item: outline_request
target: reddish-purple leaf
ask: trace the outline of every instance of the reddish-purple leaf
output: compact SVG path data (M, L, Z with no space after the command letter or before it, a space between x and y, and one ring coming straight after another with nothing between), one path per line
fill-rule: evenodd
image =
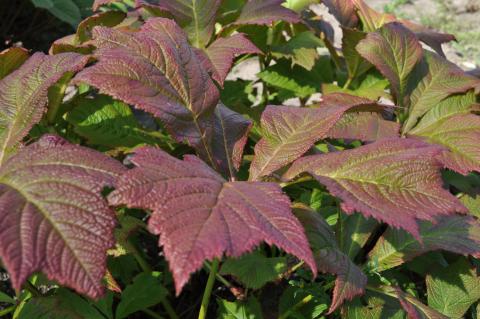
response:
M138 150L132 161L137 167L129 171L120 178L116 184L116 189L109 197L111 204L148 209L153 212L149 222L149 227L152 232L160 235L160 241L174 277L177 295L181 291L192 273L200 268L206 259L220 258L224 255L237 257L250 250L263 241L277 246L305 261L316 274L316 266L302 226L291 212L290 201L277 184L254 182L228 182L195 156L186 156L183 161L172 157L159 149L151 148L143 148Z
M262 53L251 41L246 38L244 34L239 33L226 38L219 38L208 47L205 51L211 63L209 70L212 74L212 76L219 84L223 86L225 78L226 78L232 66L233 61L236 56L244 54L260 54Z
M397 22L393 22L385 25L377 31L367 35L365 39L360 41L356 48L359 53L367 60L375 66L390 82L392 90L398 105L404 106L404 97L407 86L407 81L411 72L423 56L423 50L421 45L414 34L401 24Z
M318 213L305 208L296 208L294 212L304 227L313 250L318 269L323 272L332 273L337 275L335 286L333 293L333 299L330 307L329 314L334 311L346 300L351 300L355 297L364 293L367 282L367 278L361 270L353 262L350 258L341 251L336 241L335 235L329 226Z
M423 61L417 66L411 76L418 80L410 96L409 115L407 120L404 124L404 133L409 132L417 123L420 118L444 99L453 94L465 92L480 85L480 80L467 74L457 66L432 52L425 51Z
M456 197L442 187L442 181L440 173L440 165L435 157L442 152L442 148L427 144L421 141L396 138L398 139L385 139L356 149L322 155L308 156L297 160L287 172L284 177L289 180L304 172L310 173L332 193L343 201L342 208L345 212L350 214L357 211L398 228L403 228L419 239L418 220L433 220L436 216L453 214L457 212L467 212L465 208Z
M420 222L420 233L421 243L409 234L401 230L389 228L381 237L369 255L369 263L370 267L377 271L384 271L400 265L418 256L431 251L439 250L443 250L465 255L473 255L478 256L480 253L480 224L475 218L468 216L452 215L454 216L444 216L435 220L435 223L425 222Z
M84 82L96 87L102 92L151 113L162 120L169 132L180 142L186 141L206 154L210 162L213 162L209 148L212 128L213 114L219 98L219 92L192 47L188 43L184 33L172 20L161 18L152 18L147 21L140 31L129 33L106 28L95 28L93 32L95 44L98 48L94 55L99 61L77 75L76 80Z
M368 6L364 0L345 0L348 1L353 2L356 10L355 10L362 23L363 31L369 32L373 32L380 28L385 24L391 22L396 21L396 17L390 14L381 13L375 10Z
M244 117L240 114L233 111L221 104L219 104L216 109L215 113L214 128L214 132L212 140L212 151L216 166L224 175L234 179L236 172L239 169L243 155L243 151L248 138L248 134L252 126L252 122Z
M58 81L67 72L80 71L88 61L88 57L73 53L66 53L53 56L48 56L41 53L36 53L17 70L0 81L0 164L13 153L19 144L33 126L40 121L45 111L45 106L48 101L48 89Z
M29 55L27 50L23 48L13 47L0 52L0 80L12 72L17 69L28 59Z
M259 141L255 147L255 156L250 168L250 180L257 180L263 176L266 176L292 162L298 158L310 149L316 141L326 138L330 130L341 117L344 112L355 107L376 104L373 101L366 99L346 94L337 93L328 95L324 97L324 101L318 107L312 108L304 108L281 106L268 106L262 114L261 123L264 134L263 138Z
M470 172L475 171L480 171L480 117L473 114L458 114L446 118L433 123L431 125L418 130L411 130L414 135L422 137L428 142L445 146L448 150L441 154L440 159L445 166L462 174L466 175Z
M78 26L76 34L76 39L78 40L79 44L89 40L92 38L92 29L96 26L114 27L119 24L125 19L126 15L125 13L118 11L107 11L105 12L97 13L90 16L81 22Z
M426 27L412 22L407 20L400 20L400 22L413 32L414 32L418 39L426 44L436 51L441 56L446 57L442 49L442 44L457 40L456 39L455 36L451 34L437 32Z
M342 26L349 28L354 28L358 23L358 18L355 13L355 6L351 0L322 0L322 3L327 7L329 11L337 20Z
M269 25L278 21L285 21L291 23L297 23L301 21L300 17L293 11L282 6L283 0L249 0L242 9L241 14L233 24L236 25Z
M370 142L384 138L400 137L400 124L396 122L385 120L380 113L366 112L349 112L344 114L341 118L329 132L327 136L330 138L338 139L357 140L368 142Z
M113 233L116 217L100 194L104 186L113 186L114 180L125 170L120 163L98 152L82 147L69 144L60 138L53 136L44 136L40 141L23 149L5 163L0 170L0 255L6 268L10 272L13 287L18 290L26 279L34 272L42 271L51 279L55 280L93 298L97 298L102 295L104 288L101 282L106 270L106 251L114 244Z
M148 2L150 5L154 5L172 14L176 21L186 32L190 41L195 47L200 48L205 47L209 42L212 36L214 29L216 15L221 3L221 0L155 0Z

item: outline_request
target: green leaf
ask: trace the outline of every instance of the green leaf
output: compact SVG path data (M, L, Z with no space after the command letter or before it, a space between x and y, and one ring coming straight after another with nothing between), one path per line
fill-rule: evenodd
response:
M459 260L445 268L434 268L431 273L426 278L426 282L428 297L428 305L442 313L449 318L463 318L469 307L480 299L480 278L477 274L476 269L464 258L460 258Z
M343 314L345 319L403 319L406 317L398 302L395 298L377 293L368 291L365 295L360 298L356 298L345 306Z
M337 93L341 92L361 97L368 98L372 100L378 100L380 97L388 95L385 91L389 84L388 80L384 79L382 76L374 74L366 74L365 79L355 86L353 84L350 89L346 89L342 88L337 85L329 83L325 83L322 87L324 94Z
M480 218L480 195L476 195L475 197L467 196L469 195L465 195L460 198L460 199L462 203L466 206L470 213L478 218Z
M344 253L352 259L357 255L360 250L365 244L373 231L378 224L374 219L370 218L367 219L360 214L356 213L349 215L342 213L338 226L337 237L339 238L340 248Z
M22 48L13 47L0 52L0 80L18 68L28 59L29 55L27 50Z
M316 61L319 57L317 50L318 47L323 47L324 45L323 41L319 38L311 31L304 31L294 36L287 42L283 44L274 46L272 48L272 53L274 57L285 57L292 60L293 65L299 65L310 71L314 66Z
M367 60L375 66L390 82L392 91L396 99L398 105L404 106L404 97L407 87L407 81L416 64L421 60L423 50L420 43L412 32L410 31L401 24L396 22L393 22L385 25L376 32L368 34L365 39L361 40L355 49Z
M70 0L31 0L36 7L47 9L49 12L61 20L69 24L74 28L81 22L82 16L79 8L74 1Z
M168 292L164 287L160 279L160 273L156 272L151 273L143 273L137 276L133 281L133 283L126 287L122 294L121 299L116 311L116 319L120 319L128 317L131 314L158 304L167 296Z
M118 147L132 148L141 145L146 144L155 145L160 143L159 134L155 132L149 131L141 127L127 104L114 100L110 97L101 95L93 99L81 97L74 102L76 106L67 116L67 121L73 125L76 133L88 139L89 143L113 148Z
M358 30L347 28L342 28L343 32L342 43L342 49L347 66L348 73L351 80L369 70L373 66L361 56L356 49L356 47L360 41L364 39L367 35L367 33Z
M219 306L218 313L218 319L263 319L263 316L260 303L258 301L255 297L250 297L246 302L236 301L232 302L222 299L217 300Z
M0 302L5 303L14 304L16 303L14 299L12 297L1 291L0 292Z
M84 299L78 295L71 292L64 288L60 288L55 295L47 297L41 297L30 299L22 309L17 319L81 319L85 318L92 319L106 319L97 310Z
M252 253L244 255L237 259L228 258L221 268L221 274L234 276L243 284L248 288L257 289L261 288L267 283L278 279L282 273L287 272L287 261L286 257L268 258L257 251Z
M322 318L328 308L329 298L322 286L316 283L299 284L291 281L289 287L285 290L280 298L279 305L279 315L283 318L313 319L318 318Z

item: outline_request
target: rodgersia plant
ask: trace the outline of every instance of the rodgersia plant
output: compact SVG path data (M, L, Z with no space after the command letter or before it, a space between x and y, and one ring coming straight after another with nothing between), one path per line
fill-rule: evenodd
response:
M472 317L480 297L477 256L480 252L479 198L480 132L477 98L480 82L444 58L440 45L455 38L373 10L361 0L322 1L342 27L341 49L333 40L331 27L300 1L283 1L156 0L131 2L95 1L93 9L99 12L83 21L75 34L54 42L49 55L13 48L0 53L0 256L17 296L0 295L5 306L0 312L19 318L135 318L140 310L146 316L191 317L199 309L199 318L229 318L424 318ZM233 65L249 59L260 64L260 71L253 81L227 77ZM313 93L323 93L318 103L310 102ZM210 302L212 290L218 303Z

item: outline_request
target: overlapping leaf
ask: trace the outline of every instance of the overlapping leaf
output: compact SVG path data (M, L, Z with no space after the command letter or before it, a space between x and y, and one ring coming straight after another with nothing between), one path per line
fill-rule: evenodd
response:
M349 74L349 78L352 79L366 72L370 67L371 69L371 64L362 57L357 51L356 47L361 40L365 39L367 33L357 30L347 28L343 28L342 47L344 57L347 65L347 69Z
M179 141L187 141L206 155L209 161L213 163L209 146L211 137L213 114L219 98L219 93L200 60L189 45L183 31L171 20L163 18L152 18L147 21L140 31L131 33L105 28L95 28L93 32L95 44L98 48L94 56L100 61L78 74L77 81L85 82L98 88L104 93L151 113L162 120L170 133Z
M103 292L102 278L105 274L106 266L106 252L113 244L113 232L116 217L100 194L104 186L113 186L114 181L124 170L120 163L92 150L69 144L59 138L52 136L45 136L38 142L21 150L0 168L0 255L5 266L10 273L13 286L17 290L33 272L42 271L50 278L70 287L93 298L99 297Z
M466 255L478 255L480 252L480 224L474 218L467 216L450 216L437 219L435 224L428 222L421 222L419 230L422 243L418 242L415 238L403 231L390 228L385 232L369 255L369 265L378 271L386 270L397 266L417 256L430 251L439 250L444 250Z
M355 13L355 7L353 1L349 0L323 0L322 3L326 6L330 12L338 21L341 25L347 27L351 28L356 26L358 22L358 19Z
M414 127L418 120L436 105L449 96L456 93L462 93L474 88L480 84L480 80L469 75L455 65L433 53L425 51L423 61L419 63L412 74L412 78L419 80L414 83L410 97L409 116L404 125L404 132L408 132Z
M321 183L325 185L332 194L343 200L342 209L347 213L360 212L366 216L370 216L396 227L405 229L417 238L421 238L417 220L432 220L437 216L467 211L460 201L441 186L442 182L439 170L440 166L435 158L443 149L419 141L395 138L383 140L351 150L322 155L308 156L297 160L287 172L284 177L289 180L304 172L310 173Z
M292 162L310 149L316 141L327 137L330 130L341 117L344 112L355 107L366 106L375 104L373 101L345 94L333 94L325 97L323 103L319 107L311 108L303 108L280 106L268 106L262 115L261 122L262 128L264 132L264 137L259 141L255 147L255 156L250 169L250 179L255 180L267 175L284 166Z
M16 71L12 73L0 81L0 164L15 150L22 139L26 136L33 125L40 121L45 111L45 106L48 101L48 89L64 76L65 73L78 71L84 67L89 58L77 54L71 53L60 54L53 56L48 56L41 53L36 53Z
M346 300L351 300L355 297L364 293L367 282L367 278L348 256L341 251L336 241L335 235L329 226L318 213L304 208L297 207L294 214L299 218L305 229L314 253L315 260L320 271L336 274L337 277L333 294L333 299L330 308L330 313L336 309Z
M299 16L293 11L282 6L283 0L249 0L242 9L241 14L233 24L236 25L268 25L278 21L284 21L292 23L296 23L300 22Z
M159 149L151 148L144 148L139 150L132 160L137 167L124 174L116 184L116 190L108 197L113 205L125 205L132 207L150 209L153 213L149 221L149 227L152 232L160 235L160 241L174 277L177 294L182 290L192 272L198 270L206 259L220 258L224 253L228 256L238 257L263 241L277 246L305 261L315 273L316 266L305 235L301 225L291 212L289 199L276 184L255 182L227 182L219 175L196 157L187 155L183 161L174 158Z
M243 155L243 150L247 141L248 134L252 126L252 122L244 117L240 114L233 111L221 104L219 104L215 112L214 129L214 135L212 141L212 154L215 161L216 165L223 174L231 178L235 178L235 172L239 169Z
M29 55L27 50L22 48L13 47L0 52L0 80L18 68L28 59Z
M415 66L421 59L423 50L415 35L401 24L396 22L392 22L385 25L377 31L367 35L365 39L360 41L356 48L359 53L367 60L378 68L378 69L390 82L392 90L396 98L398 104L404 106L404 97L407 86L407 82L409 75Z
M360 213L345 216L342 212L341 219L338 221L339 225L337 238L339 238L339 245L342 251L348 256L353 259L367 242L372 232L378 224L375 219L363 217Z
M212 77L223 86L226 77L232 66L235 56L243 54L254 53L260 54L262 52L249 40L242 34L241 33L225 38L220 38L213 42L205 51L211 63L211 68L208 69L213 73Z
M112 3L120 1L118 0L95 0L92 6L92 10L95 11L97 11L102 5L106 5Z

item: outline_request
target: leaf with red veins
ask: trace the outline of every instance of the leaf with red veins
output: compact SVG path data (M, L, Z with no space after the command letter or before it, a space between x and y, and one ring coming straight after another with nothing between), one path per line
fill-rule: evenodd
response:
M149 221L149 228L152 233L160 235L160 242L174 277L177 296L188 281L191 274L200 268L206 259L220 258L224 255L237 257L251 250L263 241L271 245L273 244L305 261L315 274L317 269L302 226L291 211L289 199L277 184L256 182L227 182L217 173L196 157L187 155L183 161L172 157L160 149L152 148L140 148L132 160L136 167L123 175L116 183L116 190L108 197L111 204L152 210L152 216Z
M169 132L180 142L186 141L203 153L207 155L209 162L213 163L210 147L212 128L213 114L219 99L219 92L193 48L189 45L184 33L173 20L162 18L150 18L138 32L128 32L98 27L93 30L94 42L97 48L95 55L99 62L76 75L76 81L83 82L98 88L104 93L138 108L151 113L162 121Z
M212 74L213 79L223 86L225 80L232 66L234 58L239 55L246 54L261 54L262 52L243 34L240 33L226 38L220 38L213 42L205 51L211 63L209 70Z
M381 114L372 112L347 112L342 117L328 133L329 138L337 139L358 140L370 142L384 138L400 137L400 124L396 122L385 120Z
M212 140L212 153L217 166L224 175L234 179L242 160L244 148L248 138L248 134L252 126L252 122L240 114L231 110L222 104L219 104L215 112L214 128L214 132Z
M356 266L350 258L340 250L336 240L335 234L320 214L305 208L297 207L294 211L297 216L304 227L314 253L315 260L320 271L335 274L337 275L333 292L333 299L330 307L329 314L334 311L346 300L351 300L355 297L364 294L367 282L367 278L360 268Z
M101 194L102 189L107 186L113 186L115 179L124 171L124 167L118 162L94 150L70 144L60 138L53 136L44 136L40 141L24 148L6 162L0 169L0 255L5 266L10 273L13 287L18 290L31 274L37 271L42 271L51 279L87 295L92 298L99 298L105 290L101 280L105 274L107 250L114 244L113 231L116 223L114 212L110 209Z
M411 135L423 137L427 142L444 146L449 150L444 151L439 158L442 163L447 167L464 175L474 171L480 171L480 116L472 114L459 114L445 118L433 123L429 126L417 130L415 129L411 131Z
M73 53L64 53L53 56L49 56L42 53L36 53L14 72L10 74L0 81L0 163L4 162L6 158L14 153L22 140L28 133L33 126L40 121L46 109L45 107L48 102L48 89L64 76L65 73L78 71L82 69L88 61L88 57Z
M231 23L234 25L270 25L275 22L279 21L283 21L291 23L297 23L301 22L299 15L293 11L283 6L282 7L283 0L249 0L243 7L240 15L235 22Z
M20 67L29 57L28 50L23 48L13 47L0 52L0 80L12 72Z
M323 0L322 2L328 9L331 14L336 18L340 25L348 28L352 28L358 25L358 18L355 12L355 6L351 0Z
M326 95L323 102L317 107L311 108L304 108L281 106L268 106L262 114L261 125L265 136L259 141L255 147L255 156L250 168L250 180L257 180L264 176L266 176L292 162L309 150L316 142L327 137L328 133L341 117L345 111L359 107L363 107L374 105L374 101L346 94L339 93L335 94Z
M466 73L456 65L439 56L432 52L425 51L423 60L415 69L412 74L412 77L419 80L412 87L410 96L409 111L408 119L405 121L403 130L406 134L415 126L420 118L446 98L453 94L466 92L479 86L480 80Z
M303 172L311 174L333 194L342 200L342 209L349 214L357 211L368 217L372 217L395 227L404 229L420 239L418 220L432 220L439 215L449 215L459 212L468 212L456 197L442 187L443 182L440 173L440 163L434 158L443 151L442 147L427 144L422 141L396 138L381 140L371 144L354 149L335 153L305 157L296 161L283 177L289 181Z
M414 34L400 23L396 22L392 22L385 25L375 32L368 34L365 39L361 40L357 46L357 50L363 57L377 68L389 81L398 105L404 106L404 99L407 87L407 83L410 74L414 68L421 59L423 55L423 50L421 45Z

